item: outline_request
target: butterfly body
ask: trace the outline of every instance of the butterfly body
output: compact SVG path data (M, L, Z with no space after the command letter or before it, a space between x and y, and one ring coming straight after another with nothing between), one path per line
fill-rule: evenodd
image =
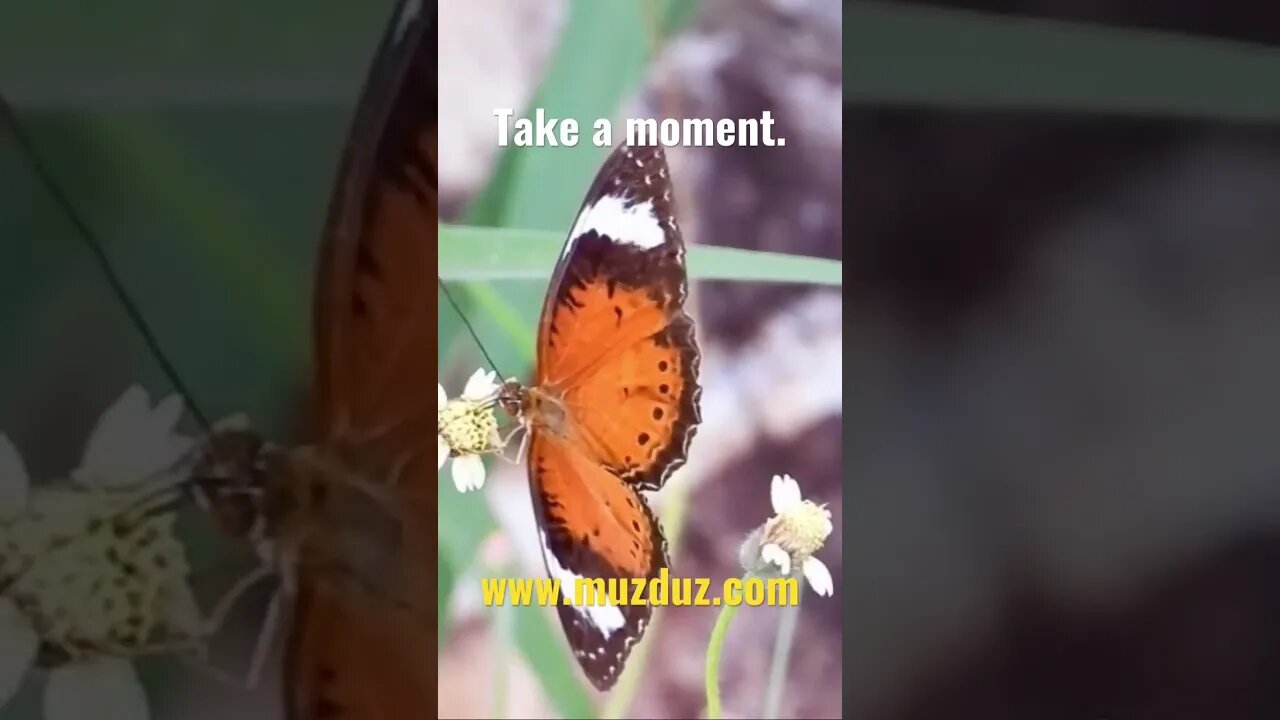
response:
M300 573L317 579L335 592L382 610L403 608L415 602L415 593L422 591L417 562L407 562L404 546L407 532L428 530L412 526L413 519L402 512L387 476L393 474L360 448L329 444L282 447L267 443L254 433L239 430L214 434L192 473L203 499L203 504L227 537L251 543L269 568L283 575L288 590Z
M500 405L508 415L519 418L525 427L537 426L549 432L565 438L569 428L563 398L539 387L527 387L514 380L509 380L503 384L498 399Z
M697 376L700 357L691 320L683 310L687 291L683 241L675 218L669 172L661 147L618 147L606 159L586 195L551 280L540 321L534 379L528 386L508 380L498 402L526 428L528 473L543 557L550 577L559 580L564 601L556 608L576 659L593 684L604 691L615 683L633 646L643 635L653 612L648 604L571 605L579 580L630 581L656 578L668 565L666 542L659 524L640 491L657 490L685 460L700 417Z

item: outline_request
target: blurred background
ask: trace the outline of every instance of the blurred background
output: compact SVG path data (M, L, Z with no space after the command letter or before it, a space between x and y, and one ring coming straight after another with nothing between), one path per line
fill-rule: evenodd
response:
M846 4L845 137L849 178L846 367L852 381L848 438L849 487L846 717L883 720L1264 718L1280 716L1280 446L1277 442L1280 356L1280 104L1278 95L1280 7L1261 2L1009 2Z
M212 418L243 411L267 437L292 440L307 383L311 281L316 244L353 105L393 4L319 2L301 16L290 3L118 3L109 10L83 2L60 1L0 9L0 84L62 187L89 223L201 409ZM785 149L711 148L670 153L686 241L840 259L839 6L834 2L485 2L447 4L441 19L441 190L449 223L565 231L605 150L589 146L498 153L492 108L544 106L550 114L585 119L657 115L753 117L772 109ZM673 566L681 576L735 577L737 544L769 515L768 478L784 471L797 477L807 497L830 504L837 530L821 554L836 580L836 598L805 598L782 711L785 717L838 717L841 704L841 308L838 288L695 282L691 303L703 350L703 421L690 462L654 500L673 545ZM661 610L617 691L600 697L582 679L550 609L484 610L477 596L479 573L541 576L524 470L494 466L484 492L461 497L442 474L440 713L441 717L689 717L701 712L704 651L715 614L705 607ZM8 134L0 134L0 429L13 439L37 479L62 477L78 463L92 423L129 384L140 381L156 399L173 391L72 225L41 188ZM278 672L274 663L255 692L231 689L193 668L160 659L141 663L155 718L278 718ZM535 314L546 283L535 281L451 285L503 372L525 376ZM749 608L734 620L722 675L726 713L733 718L760 714L777 613ZM243 674L267 596L260 591L237 612L211 659L224 673ZM482 361L473 341L459 336L458 318L442 310L440 378L453 392ZM247 560L197 534L191 541L203 599L223 590ZM5 720L39 717L40 683L32 681L0 715Z

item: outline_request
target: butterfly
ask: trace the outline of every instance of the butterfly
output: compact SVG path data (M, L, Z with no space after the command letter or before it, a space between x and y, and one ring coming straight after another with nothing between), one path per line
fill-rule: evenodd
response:
M699 351L692 322L684 308L688 287L684 245L675 214L670 173L663 148L620 146L610 153L587 192L554 270L539 322L532 385L506 380L498 401L524 428L528 475L544 562L549 576L558 580L566 600L573 598L575 578L608 579L656 578L668 564L666 541L656 517L640 492L660 489L672 472L683 464L700 420ZM575 658L596 689L613 687L635 643L642 637L653 611L648 604L575 606L561 602L556 609Z
M284 662L285 708L289 720L384 720L428 715L436 701L436 473L427 440L437 395L424 368L436 359L436 298L425 290L426 273L436 263L438 210L437 53L436 7L417 0L400 0L389 23L365 83L346 144L325 227L313 300L313 377L309 444L287 448L272 445L241 429L215 432L194 474L217 521L233 533L256 541L280 568L291 600Z

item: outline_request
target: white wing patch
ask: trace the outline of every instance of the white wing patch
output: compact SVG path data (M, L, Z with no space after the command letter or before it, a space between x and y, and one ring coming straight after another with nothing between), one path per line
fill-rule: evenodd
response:
M543 553L550 573L559 582L565 605L572 606L574 610L602 633L606 638L624 627L625 619L620 609L604 598L604 604L578 606L574 602L575 587L580 576L563 567L550 549L545 531L540 530Z
M591 230L616 242L635 246L645 251L661 246L666 240L666 235L655 213L653 204L647 200L628 205L622 197L607 194L602 196L592 205L584 208L576 220L562 254L568 255L575 243L576 238Z

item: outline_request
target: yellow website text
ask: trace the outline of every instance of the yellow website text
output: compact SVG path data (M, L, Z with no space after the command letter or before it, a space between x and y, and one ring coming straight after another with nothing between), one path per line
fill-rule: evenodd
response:
M579 607L640 605L709 606L770 606L793 605L798 603L799 588L797 578L730 578L721 583L714 583L708 578L671 578L664 567L657 578L586 578L570 576L573 588L569 591L560 578L482 578L482 598L486 606L543 606L565 604ZM718 593L711 593L713 584Z

